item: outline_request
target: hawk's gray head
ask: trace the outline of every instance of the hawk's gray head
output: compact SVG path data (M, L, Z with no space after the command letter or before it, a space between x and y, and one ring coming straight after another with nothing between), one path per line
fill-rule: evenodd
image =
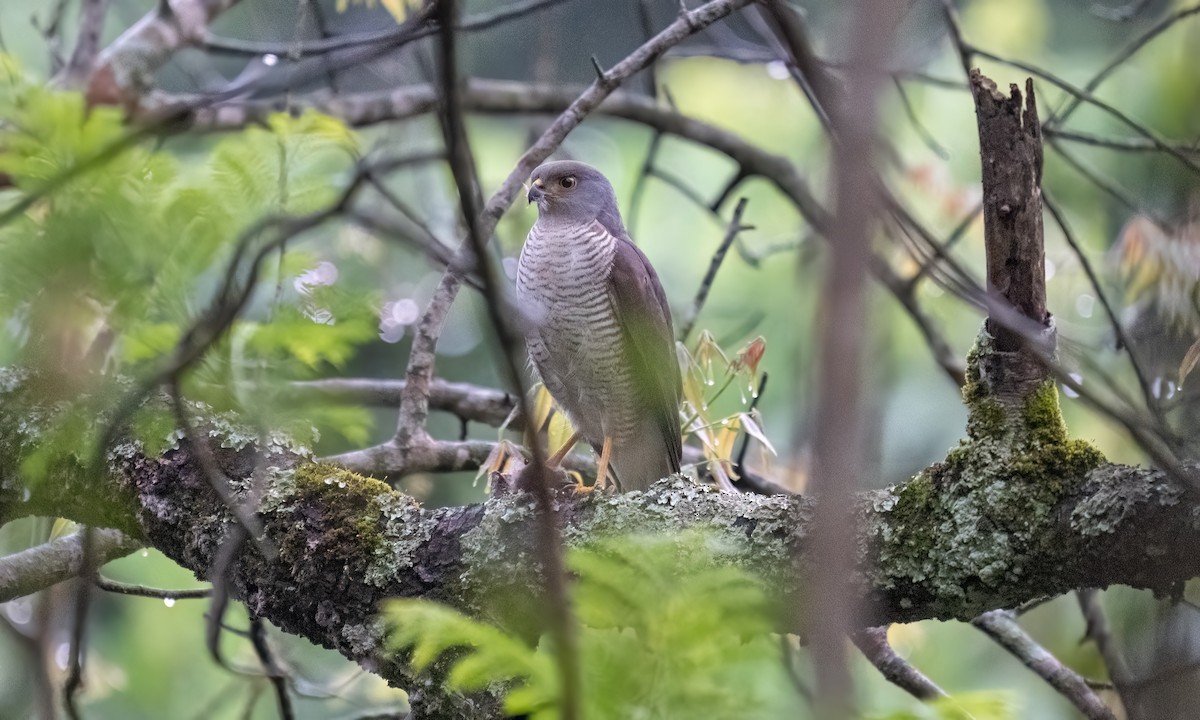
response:
M540 217L549 219L585 223L598 220L614 234L623 234L623 229L614 191L608 180L596 169L584 163L573 161L555 161L543 164L532 172L527 198L530 203L537 202Z

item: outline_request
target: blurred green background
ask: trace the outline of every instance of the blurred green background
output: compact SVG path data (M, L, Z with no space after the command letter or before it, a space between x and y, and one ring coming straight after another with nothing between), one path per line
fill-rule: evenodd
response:
M760 407L780 457L756 460L758 469L801 491L805 483L804 449L813 426L815 325L824 249L795 210L767 183L754 179L733 194L748 197L747 230L723 266L698 324L732 351L759 334L768 341L763 366L772 378ZM205 601L175 603L97 594L88 654L88 718L274 718L274 700L264 680L227 673L210 661L203 642ZM871 405L870 486L897 483L939 458L963 435L965 416L956 388L935 365L919 333L890 296L876 287L871 297L872 335L867 396ZM884 98L883 133L895 151L883 171L917 216L944 237L979 200L979 166L973 106L966 90L906 79L902 84L915 120L892 85ZM684 114L703 119L798 163L819 197L828 199L827 147L820 127L795 85L777 68L712 59L675 57L660 63L657 80ZM651 178L634 222L627 211L652 132L634 124L594 117L569 136L563 151L600 168L613 181L631 230L658 270L678 318L684 316L725 226L668 184ZM959 5L967 39L990 52L1039 66L1080 87L1121 47L1184 2L1150 2L1125 21L1087 0L974 0ZM470 36L462 45L465 72L481 77L586 82L592 78L591 54L607 65L620 59L643 39L634 0L574 1L543 15ZM930 621L891 630L896 648L952 694L994 689L1009 693L1018 718L1075 718L1075 711L1039 679L968 625ZM1194 143L1200 134L1200 19L1182 22L1133 57L1099 88L1096 95L1167 137ZM306 238L304 249L338 268L338 285L371 293L400 320L428 298L439 274L419 255L344 225ZM1070 347L1065 365L1084 355L1132 389L1130 372L1076 257L1053 222L1046 221L1049 304ZM403 707L403 694L331 653L277 632L271 635L285 661L307 684L296 699L300 718L351 717L372 709ZM1125 304L1111 249L1133 213L1047 150L1044 181L1117 304ZM1183 223L1198 182L1171 158L1068 144L1069 151L1157 217ZM479 296L463 292L439 346L438 376L494 386L500 381ZM30 597L0 606L0 718L23 718L33 712L26 632L40 608ZM962 70L945 37L938 2L915 2L898 31L897 68L961 83ZM1057 656L1088 677L1104 676L1095 648L1079 642L1084 628L1074 598L1063 597L1026 614L1022 624ZM2 48L35 77L47 77L55 48L45 35L52 2L6 0L0 7ZM499 185L543 119L475 116L469 125L485 194ZM312 18L284 0L245 0L212 26L217 35L260 40L313 36ZM389 181L447 243L456 236L457 203L445 169L433 166L403 173ZM1115 588L1105 598L1135 671L1148 665L1157 602L1143 593ZM666 138L658 162L711 200L734 169L728 160L676 138ZM397 377L403 372L410 334L393 325L329 375ZM1062 398L1071 433L1094 442L1114 461L1143 462L1143 456L1115 425L1070 397ZM189 50L161 74L162 86L183 91L240 73L245 61ZM962 357L973 342L981 317L928 281L918 295ZM103 572L116 579L172 588L195 585L194 577L151 550L111 563ZM437 126L424 119L361 129L362 147L406 150L439 146ZM342 77L344 89L359 90L425 81L415 54L376 62ZM429 504L458 504L482 499L483 488L468 475L406 478L402 487ZM856 676L862 709L880 716L917 705L859 658ZM819 54L837 58L849 3L804 2ZM329 26L336 33L377 29L395 21L383 8L352 5L339 13L332 0L321 3ZM497 232L504 256L515 257L536 211L518 204L506 215ZM50 522L20 521L0 529L0 551L11 552L41 541ZM107 42L153 7L150 1L113 0L103 35ZM1085 105L1070 119L1070 129L1115 137L1132 135L1110 117ZM184 135L166 140L164 147L187 162L201 162L217 139ZM976 221L958 247L957 256L982 277L982 226ZM239 666L256 666L249 643L226 633L226 653ZM371 442L384 440L394 426L394 411L372 411ZM1040 80L1036 83L1042 113L1064 104L1063 92ZM997 83L1023 82L1026 74L997 63L980 64ZM324 427L319 453L352 449L343 436ZM458 437L458 421L435 415L431 430L440 437ZM675 0L649 2L657 26L674 17ZM73 38L78 8L71 2L64 13L64 37ZM898 248L885 252L905 274L915 269ZM66 648L66 624L58 623L52 642ZM495 429L472 426L471 436L495 439ZM501 3L466 2L468 12L484 11ZM229 615L231 625L246 627L240 608ZM12 351L0 345L0 364L15 359ZM1083 384L1101 383L1079 365ZM645 91L649 80L639 76L630 87ZM1173 378L1168 361L1155 372Z

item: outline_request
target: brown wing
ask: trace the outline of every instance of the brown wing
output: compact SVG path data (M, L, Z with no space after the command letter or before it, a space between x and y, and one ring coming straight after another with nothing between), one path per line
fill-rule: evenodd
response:
M645 410L652 415L661 431L672 472L679 472L682 453L681 431L678 411L681 400L681 378L677 357L670 309L657 274L642 251L620 232L617 237L613 268L609 278L609 287L618 323L622 330L626 358L630 364L634 381Z

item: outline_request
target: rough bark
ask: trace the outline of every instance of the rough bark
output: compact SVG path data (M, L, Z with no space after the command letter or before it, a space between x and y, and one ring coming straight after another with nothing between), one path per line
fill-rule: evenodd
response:
M998 90L995 83L976 70L971 71L970 84L975 102L981 154L988 292L1007 303L1020 315L1041 324L1047 323L1041 190L1042 142L1032 81L1027 79L1025 101L1016 85L1010 85L1010 95L1006 96ZM991 317L987 327L999 350L1009 352L1023 347L1022 333Z
M1189 489L1157 472L1106 463L1090 446L1066 439L1052 386L1029 403L1016 444L986 402L972 408L972 431L960 449L905 484L858 495L855 507L859 528L854 585L867 600L864 622L871 625L933 618L970 620L986 610L1011 607L1078 588L1122 584L1172 594L1200 571L1200 524ZM210 416L204 423L237 498L250 491L249 476L264 457L271 470L259 517L278 555L268 561L247 543L229 568L234 594L257 615L372 668L391 681L413 686L400 665L379 655L381 634L373 615L381 599L398 596L434 598L474 614L487 614L489 596L536 592L534 503L524 494L494 498L481 505L430 509L380 483L309 459L280 445L259 452L250 434ZM29 487L19 482L14 468L37 443L37 408L22 407L19 385L0 383L0 521L27 514L61 515L89 523L108 518L206 579L235 524L185 444L151 458L128 442L113 452L107 477L74 483L71 493L57 492L52 481ZM558 497L564 536L574 545L612 534L708 527L739 549L734 561L761 574L772 587L787 593L807 571L812 504L808 498L725 494L678 479L660 482L645 493ZM59 481L79 470L78 461L66 456L58 466Z

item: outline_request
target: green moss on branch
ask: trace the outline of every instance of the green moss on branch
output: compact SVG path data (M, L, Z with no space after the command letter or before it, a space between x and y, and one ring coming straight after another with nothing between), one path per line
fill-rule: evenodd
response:
M997 394L984 379L982 369L994 351L984 334L968 356L968 373L963 395L969 413L967 438L949 452L944 462L933 465L906 483L892 489L873 507L879 514L870 526L879 562L875 577L879 586L911 593L905 602L933 607L934 616L956 617L964 604L971 605L985 598L1000 607L1011 606L1028 599L1025 592L1007 593L1008 589L1036 584L1041 576L1058 570L1035 559L1057 554L1047 544L1061 541L1055 530L1061 505L1084 485L1092 471L1104 463L1104 456L1088 442L1069 438L1052 379L1024 386L1024 397Z

